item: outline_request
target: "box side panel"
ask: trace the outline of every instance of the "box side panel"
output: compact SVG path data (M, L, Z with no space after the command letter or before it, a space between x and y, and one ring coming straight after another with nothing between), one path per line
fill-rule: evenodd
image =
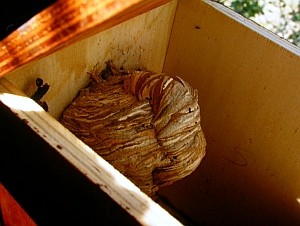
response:
M164 5L125 22L67 47L51 55L29 64L22 68L11 73L6 76L7 79L26 94L30 97L36 89L35 82L37 77L42 78L44 82L50 84L50 89L42 100L46 101L49 107L49 113L57 119L63 110L72 99L76 96L79 89L84 87L89 83L90 79L88 72L92 70L96 64L99 71L103 69L107 60L112 60L118 66L122 66L125 68L132 68L145 67L152 70L161 71L164 62L166 51L176 7L177 1L172 1Z
M207 1L185 0L179 2L173 30L164 68L165 72L181 76L196 87L199 92L199 102L201 107L202 125L207 141L207 155L197 171L190 176L175 184L161 189L159 193L198 223L205 223L209 225L256 225L260 223L292 225L300 222L300 154L299 150L300 142L300 96L299 92L300 80L300 66L299 49L255 24L232 12L232 16L228 15L229 10L220 5Z

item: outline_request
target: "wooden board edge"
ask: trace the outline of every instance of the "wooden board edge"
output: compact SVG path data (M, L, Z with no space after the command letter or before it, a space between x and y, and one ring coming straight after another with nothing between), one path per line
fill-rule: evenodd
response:
M164 209L145 194L129 180L90 148L77 138L50 115L44 111L42 107L25 95L15 87L5 78L0 78L0 101L22 120L43 139L56 151L60 154L95 184L103 191L107 194L139 222L143 225L183 225Z
M0 77L36 59L46 56L70 44L113 26L169 2L171 0L159 0L155 1L149 0L110 0L100 1L94 0L90 1L76 0L71 1L59 1L39 13L0 42Z

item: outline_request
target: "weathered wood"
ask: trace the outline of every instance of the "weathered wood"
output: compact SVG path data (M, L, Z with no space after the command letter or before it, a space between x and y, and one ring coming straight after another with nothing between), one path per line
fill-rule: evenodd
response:
M18 68L31 61L45 56L61 48L86 37L104 30L117 24L141 14L165 3L170 0L108 0L100 1L94 0L90 1L78 0L70 1L59 1L55 3L35 16L11 34L0 43L0 77L13 70Z

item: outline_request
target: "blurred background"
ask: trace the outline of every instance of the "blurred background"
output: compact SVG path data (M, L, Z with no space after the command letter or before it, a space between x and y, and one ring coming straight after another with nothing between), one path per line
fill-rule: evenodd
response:
M218 0L218 2L232 9L247 18L251 20L273 32L283 38L289 41L297 46L300 46L300 0Z

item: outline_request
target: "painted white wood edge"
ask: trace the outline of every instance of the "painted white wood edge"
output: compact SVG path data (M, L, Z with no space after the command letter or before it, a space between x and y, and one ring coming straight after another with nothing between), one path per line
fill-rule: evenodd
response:
M0 78L0 101L22 120L43 139L67 160L73 165L102 190L106 193L139 222L143 225L160 225L164 226L169 225L183 225L164 209L145 194L128 179L95 152L76 137L49 114L43 110L43 108L15 87L5 78Z
M280 36L265 28L253 21L244 17L233 10L225 6L220 3L210 0L203 0L203 3L204 2L212 7L216 10L231 18L232 19L264 37L275 43L285 49L293 53L298 56L300 56L300 48L289 41L285 39L280 37Z

